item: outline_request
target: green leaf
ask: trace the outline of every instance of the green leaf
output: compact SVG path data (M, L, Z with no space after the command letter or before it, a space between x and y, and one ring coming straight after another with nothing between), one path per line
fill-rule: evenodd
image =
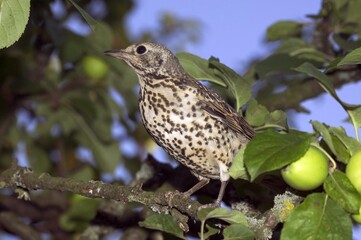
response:
M189 74L194 78L198 80L205 80L222 86L225 87L227 86L221 77L217 76L214 71L214 70L209 67L209 61L192 54L183 52L181 52L176 55L179 61L182 66L187 72Z
M328 176L324 183L324 188L327 194L341 206L347 211L355 214L359 212L361 201L361 195L357 191L346 175L342 172L337 170Z
M261 174L279 169L295 161L304 155L310 146L311 135L307 133L295 131L291 131L287 134L284 134L273 131L268 131L257 134L247 145L244 156L244 161L252 181Z
M0 3L0 49L8 47L16 42L20 37L23 33L27 24L29 19L30 9L30 0L2 0Z
M346 164L348 163L350 156L357 152L361 150L361 144L355 139L351 137L347 136L345 130L341 127L335 128L337 127L330 127L325 124L315 121L310 121L313 126L314 130L320 134L325 142L332 152L334 154L335 154L338 160Z
M215 218L220 219L227 222L231 224L239 224L248 227L248 223L247 220L244 215L240 211L234 210L230 210L223 208L218 208L214 209L210 208L205 208L200 210L197 214L198 217L201 221L201 239L207 239L204 237L210 235L210 230L206 233L204 233L204 229L205 223L208 219L213 218ZM212 235L215 234L214 230L213 232L212 230Z
M85 230L88 226L91 220L95 217L97 209L100 203L100 200L92 199L87 198L80 195L73 195L71 202L71 207L65 212L61 216L59 222L60 226L65 230L70 231L76 231L80 232Z
M276 127L284 129L287 129L287 117L286 113L280 110L276 110L270 113L263 105L259 104L258 103L255 99L251 99L248 104L248 106L246 110L245 117L248 123L255 127L262 127L260 126L269 127Z
M252 93L251 83L247 81L230 68L225 65L221 63L215 58L210 58L209 63L212 68L214 68L215 74L223 80L226 84L236 100L236 110L239 111L242 106L246 103L248 102L251 97Z
M111 129L111 121L110 123L107 119L103 119L105 118L107 113L106 112L103 116L99 116L99 119L96 119L92 122L91 127L93 131L96 135L99 140L105 144L112 142L114 140L112 136Z
M251 99L249 102L245 115L247 122L253 126L258 127L256 126L261 126L265 124L266 118L269 114L269 111L263 105L259 104L258 103L255 99Z
M89 127L88 123L84 120L83 116L74 110L69 106L66 109L65 107L63 111L67 113L67 118L72 121L74 125L76 125L78 130L75 138L82 144L92 150L96 162L101 171L109 172L113 172L119 163L121 158L120 151L118 144L114 142L110 144L105 144L99 140L93 130Z
M281 240L291 239L296 240L311 239L315 240L334 239L352 239L352 224L350 216L334 201L325 194L323 193L314 193L307 196L302 204L296 207L292 213L290 214L285 223L281 233Z
M59 56L63 63L64 62L75 62L79 60L84 54L86 51L86 38L83 37L85 36L80 36L69 32L65 32L65 36L63 37L67 39L63 44L61 48L59 48Z
M105 57L102 55L103 51L111 48L113 39L113 35L112 30L109 26L109 25L103 22L98 22L95 27L93 32L88 36L87 37L87 46L89 46L89 48L93 50L92 54L99 54L99 57Z
M354 126L356 132L357 130L357 129L361 127L361 105L348 105L347 110L351 120L351 121ZM357 133L356 136L358 136Z
M361 150L361 144L355 138L349 137L343 127L330 127L329 130L330 130L330 134L334 136L340 140L340 141L345 147L348 151L348 155L351 156L357 152Z
M13 124L7 127L7 134L3 136L2 140L3 142L7 142L7 145L12 148L16 148L14 147L19 144L19 142L23 141L26 135L29 136L25 129L21 129L17 124ZM30 140L32 143L34 140L34 139L31 135Z
M234 157L232 161L232 164L229 170L229 175L234 179L238 179L238 178L242 179L249 180L249 177L246 170L244 166L244 160L243 162L244 156L245 146L242 146L241 148Z
M333 2L334 10L340 11L341 12L342 10L349 1L350 0L334 0Z
M347 33L360 35L361 33L361 16L359 13L359 9L361 9L361 2L358 0L349 0L347 6L348 7L344 9L342 17L343 23L340 30L341 32L345 32Z
M305 41L305 40L298 38L290 38L288 39L284 39L281 43L279 47L277 48L276 53L284 53L289 54L297 51L301 49L313 48L313 46Z
M359 127L360 129L361 125L361 105L357 105L349 104L344 102L337 96L336 92L332 83L327 76L327 75L318 70L316 67L309 63L305 63L300 66L294 69L295 70L300 72L305 73L315 78L324 90L328 92L345 110L348 114L354 127L356 137L359 141L358 130Z
M270 26L267 30L266 36L268 41L272 41L279 40L284 38L295 37L300 36L302 29L302 24L298 22L292 21L279 21Z
M361 45L361 40L347 40L340 36L342 35L340 34L335 33L331 35L333 39L343 50L347 51L351 51L355 49L360 47Z
M261 79L271 74L282 72L286 72L287 73L292 71L292 69L298 66L303 63L304 63L304 60L293 57L292 58L289 54L283 53L275 54L273 54L256 64L255 69L257 73L257 74Z
M301 39L295 38L290 38L288 39L284 39L281 44L275 52L268 57L261 61L257 63L255 69L259 77L262 78L272 74L281 72L284 73L294 73L293 68L295 68L306 62L309 62L318 66L322 66L328 61L328 57L322 52L317 50L310 44Z
M162 231L173 235L179 238L184 239L185 239L183 232L179 226L177 222L171 215L165 214L154 214L149 216L143 221L139 222L139 226L151 229Z
M47 103L38 103L35 109L36 114L43 117L46 117L46 121L42 122L42 123L37 125L36 128L35 133L39 136L47 135L51 130L54 126L61 126L62 132L63 135L68 136L73 132L73 130L77 128L77 127L73 120L69 118L68 117L68 113L65 108L60 108L56 111L52 111Z
M306 47L304 48L298 49L289 53L291 55L289 56L295 57L304 61L305 62L310 62L320 65L323 63L329 62L328 61L328 57L324 53L317 50L313 47Z
M203 237L201 233L199 233L200 237L200 239L209 239L211 236L216 234L220 232L220 228L216 228L218 227L212 225L206 224L206 229L209 231L204 232L203 235Z
M71 173L69 176L69 178L77 179L78 180L89 181L94 179L98 177L97 176L94 169L90 166L89 165L85 165L79 169L75 172Z
M98 22L88 14L88 13L72 0L69 0L79 12L88 24L91 29L92 29L92 33L87 37L87 45L92 49L96 51L92 53L98 53L108 49L111 48L113 37L112 31L110 27L106 23L102 22Z
M199 219L199 220L203 221L207 219L208 214L214 210L213 208L203 208L199 210L197 214L197 216Z
M349 161L350 157L350 153L349 152L343 143L338 138L333 135L331 135L332 140L334 144L336 153L334 154L338 157L337 158L336 160L346 164Z
M338 160L346 164L348 163L350 156L357 152L361 150L361 144L355 139L351 137L347 136L345 130L341 127L335 128L337 127L330 127L325 124L315 121L310 121L315 131L319 133L322 137L322 138L330 149L332 153L336 155L337 159Z
M287 120L287 116L285 112L280 110L275 110L268 115L266 119L266 125L269 125L278 126L282 128L287 129L288 127Z
M225 228L223 232L223 236L225 240L251 240L255 239L255 233L243 224L231 224L231 225Z
M322 139L327 145L331 151L337 158L337 160L343 162L343 163L347 163L350 156L350 153L342 142L335 135L331 133L330 127L325 124L321 123L317 121L310 121L313 126L315 132L319 133L322 137Z
M225 208L218 208L214 209L208 208L204 208L206 209L201 209L198 213L198 218L203 222L211 218L215 218L220 219L227 222L231 224L238 223L248 226L247 220L246 219L244 215L239 211L235 210L231 210L231 211Z
M51 161L48 159L50 158L48 154L44 148L39 146L34 141L32 138L28 138L27 144L26 147L26 153L30 163L31 168L36 172L40 173L43 172L48 172L51 168Z
M332 140L332 137L328 129L328 126L323 123L317 122L319 121L312 120L310 121L312 125L314 130L322 136L323 141L325 141L328 146L333 153L335 154L338 152L336 152L334 144Z
M359 64L361 63L361 47L360 47L356 49L347 54L345 57L343 57L337 65L337 67L348 65Z
M79 12L83 17L88 24L92 30L93 31L95 31L95 28L97 24L97 21L93 18L83 9L77 4L72 0L69 0Z
M90 97L84 94L80 94L76 91L71 91L73 92L65 93L62 98L62 99L64 103L69 103L78 113L82 115L84 119L93 119L97 118L98 115L100 115L97 111L97 106L90 98ZM102 109L104 109L103 105L102 107L101 105Z
M342 105L343 103L339 97L337 96L336 92L332 83L326 75L318 70L316 67L309 63L305 63L303 64L293 70L307 74L315 78L325 90L326 91Z

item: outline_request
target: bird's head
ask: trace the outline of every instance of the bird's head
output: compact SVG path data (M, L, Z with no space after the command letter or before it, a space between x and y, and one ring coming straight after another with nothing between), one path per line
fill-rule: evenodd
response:
M164 77L172 76L176 76L179 74L183 74L185 73L174 54L170 50L163 46L158 44L146 42L146 43L133 44L128 47L124 49L118 50L112 50L104 52L104 54L123 60L130 66L134 69L138 76L143 78L146 77L156 79Z

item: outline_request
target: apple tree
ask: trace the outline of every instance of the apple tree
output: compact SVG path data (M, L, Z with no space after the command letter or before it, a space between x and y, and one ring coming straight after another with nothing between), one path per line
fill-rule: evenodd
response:
M125 26L125 17L134 6L134 1L79 1L69 0L59 1L1 0L0 7L0 197L0 236L12 235L25 239L41 239L44 235L56 239L117 237L121 239L184 239L188 237L209 239L352 239L352 231L361 221L361 148L359 132L361 125L361 104L351 104L340 98L335 89L361 80L361 27L361 0L323 0L318 14L308 16L307 22L285 20L271 24L265 34L267 42L272 42L276 46L267 57L251 60L245 72L241 74L225 65L215 55L205 59L186 52L178 52L177 57L188 73L198 80L204 80L232 105L256 130L257 134L235 157L229 171L232 178L225 195L222 208L197 210L202 204L215 201L220 183L215 182L196 193L191 199L175 194L171 199L169 192L186 190L196 181L189 171L170 160L161 163L150 153L156 146L146 133L140 121L137 104L137 77L125 64L103 56L103 51L115 48L124 48L132 42ZM287 111L310 112L301 104L324 93L328 94L344 111L346 122L341 126L330 126L316 119L311 121L312 133L289 127L292 118ZM145 31L137 41L155 41L171 46L177 38L183 40L176 43L177 48L182 48L182 42L197 41L200 27L197 21L179 18L166 13L160 20L161 31ZM83 26L78 29L69 28L69 23L75 22ZM350 133L343 128L352 124L354 132Z

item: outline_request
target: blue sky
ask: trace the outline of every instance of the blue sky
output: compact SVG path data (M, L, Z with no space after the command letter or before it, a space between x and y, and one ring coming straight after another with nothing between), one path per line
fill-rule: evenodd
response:
M135 9L128 15L127 22L131 35L136 40L138 34L145 30L156 29L159 25L160 18L162 13L169 12L180 18L193 19L198 20L202 26L200 43L194 44L187 44L185 50L204 58L208 58L212 55L218 57L221 61L235 70L240 70L253 56L266 57L269 52L269 48L264 42L264 35L268 26L277 21L282 20L287 20L308 21L305 14L317 14L320 8L321 0L316 0L311 1L297 0L290 1L284 0L263 1L259 0L248 0L241 1L235 0L219 1L199 0L195 1L179 0L160 0L156 1L142 0L137 0ZM337 103L327 94L323 94L316 99L305 101L302 105L312 111L312 114L297 114L294 127L300 130L308 131L312 131L312 127L309 123L310 119L321 121L333 126L343 126L351 136L355 136L353 129L351 125L343 122L347 115ZM361 98L358 93L361 88L361 83L345 86L338 91L342 99L351 103L360 103Z
M127 21L130 33L134 36L147 29L157 27L162 13L166 12L173 13L179 18L192 19L196 19L202 24L201 39L200 43L195 45L189 45L186 50L202 57L207 58L211 55L218 57L223 62L232 68L239 69L242 63L247 61L250 57L257 56L262 56L267 54L267 49L262 42L266 28L272 23L279 20L291 19L305 21L305 13L317 13L319 9L320 1L311 1L297 0L289 1L285 0L265 1L256 0L250 1L241 1L235 0L219 1L199 0L195 1L179 0L160 0L156 1L142 0L136 0L137 6L129 15Z

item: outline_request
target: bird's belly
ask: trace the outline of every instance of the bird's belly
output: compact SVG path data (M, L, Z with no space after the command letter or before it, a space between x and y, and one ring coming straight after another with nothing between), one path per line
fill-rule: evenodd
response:
M199 109L194 110L190 107L176 108L167 112L161 111L157 106L145 105L141 103L141 112L144 125L147 130L152 137L159 145L165 149L168 154L189 168L198 175L209 178L216 179L220 179L220 162L228 167L234 155L234 148L237 139L231 139L227 134L223 123L214 118L210 117L208 113Z

